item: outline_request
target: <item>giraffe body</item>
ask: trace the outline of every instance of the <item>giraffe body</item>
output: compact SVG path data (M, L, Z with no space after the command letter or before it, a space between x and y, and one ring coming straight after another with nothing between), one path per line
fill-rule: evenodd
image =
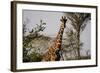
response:
M62 38L64 30L64 29L66 26L66 21L67 21L66 17L62 17L61 21L61 25L58 33L56 38L55 39L53 43L48 49L48 50L43 56L43 60L41 61L59 61L61 56L60 57L60 52L62 49L61 50Z

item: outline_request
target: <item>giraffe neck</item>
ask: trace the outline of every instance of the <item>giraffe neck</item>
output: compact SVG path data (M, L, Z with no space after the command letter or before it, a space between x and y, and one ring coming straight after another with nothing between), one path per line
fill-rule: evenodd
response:
M43 61L59 61L61 57L61 50L62 50L61 46L62 42L62 38L64 30L64 29L66 26L65 25L67 20L65 16L64 18L63 15L61 20L60 20L62 24L61 25L58 33L56 38L55 39L53 43L49 48L45 55L43 57Z
M57 36L57 39L62 40L63 33L64 31L64 27L61 25L60 29Z
M61 24L60 29L58 33L55 41L56 41L56 45L59 45L55 48L61 48L62 38L64 30L64 26L62 25Z

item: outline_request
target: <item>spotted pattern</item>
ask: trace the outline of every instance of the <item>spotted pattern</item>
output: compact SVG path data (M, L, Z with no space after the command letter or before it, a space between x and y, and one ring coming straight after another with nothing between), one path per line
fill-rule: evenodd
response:
M66 26L66 22L67 20L65 16L64 17L62 16L61 20L60 18L61 24L61 25L58 33L56 38L55 39L53 43L53 45L51 45L48 49L48 50L43 56L43 60L41 61L59 61L61 57L60 54L61 49L62 51L61 46L62 42L62 38L64 30L64 29Z

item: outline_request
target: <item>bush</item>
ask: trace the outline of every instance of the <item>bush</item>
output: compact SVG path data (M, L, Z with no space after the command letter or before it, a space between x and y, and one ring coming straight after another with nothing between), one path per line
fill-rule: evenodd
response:
M30 57L30 62L40 62L42 60L42 56L38 53L35 53L35 52L31 54Z
M28 56L24 56L23 61L24 62L29 62L30 60L30 58Z
M42 60L42 56L38 53L33 52L32 54L24 56L23 61L24 62L40 62Z

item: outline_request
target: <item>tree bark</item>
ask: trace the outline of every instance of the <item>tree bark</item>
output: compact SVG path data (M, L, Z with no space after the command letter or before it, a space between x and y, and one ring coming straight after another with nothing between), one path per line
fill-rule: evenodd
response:
M77 42L78 40L77 45L77 49L78 55L78 59L80 59L80 31L78 31L77 36Z

